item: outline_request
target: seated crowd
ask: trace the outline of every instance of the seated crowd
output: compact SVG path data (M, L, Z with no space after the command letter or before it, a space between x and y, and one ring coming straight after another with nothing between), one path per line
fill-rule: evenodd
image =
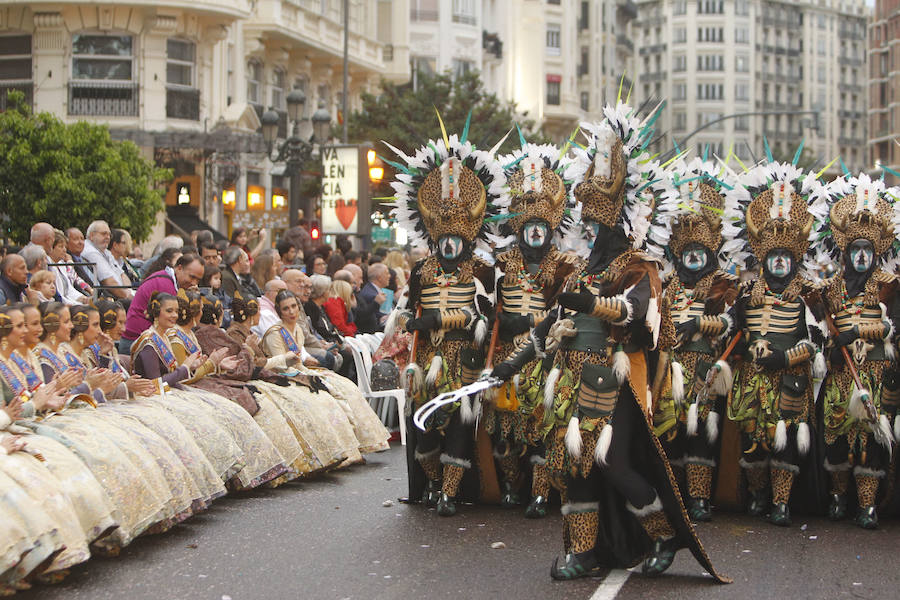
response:
M314 248L303 225L293 228L273 248L265 231L236 230L230 241L216 241L209 230L164 238L145 261L127 232L96 220L84 232L36 223L24 248L3 247L0 263L0 596L64 578L69 568L88 559L93 551L113 555L139 535L162 532L190 517L227 492L278 484L363 461L363 454L387 450L389 434L358 389L347 337L381 330L409 273L407 258L400 252L361 254L339 239L335 251L325 244Z

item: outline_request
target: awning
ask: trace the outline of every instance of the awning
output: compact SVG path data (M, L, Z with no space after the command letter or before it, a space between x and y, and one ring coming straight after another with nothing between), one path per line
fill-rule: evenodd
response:
M197 230L208 230L212 232L215 240L227 240L228 238L199 218L195 208L187 206L169 206L167 209L167 221L181 231L176 232L181 235L189 236L192 231Z

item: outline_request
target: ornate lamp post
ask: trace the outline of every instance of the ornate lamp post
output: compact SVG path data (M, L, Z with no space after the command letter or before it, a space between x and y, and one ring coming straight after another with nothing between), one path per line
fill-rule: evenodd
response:
M321 145L328 137L331 125L331 116L321 103L310 119L312 126L312 136L307 140L302 139L299 131L306 99L305 93L298 89L294 89L287 95L288 117L293 123L290 137L283 141L272 162L285 162L286 167L285 171L290 179L289 213L291 226L298 213L298 209L303 209L306 218L315 219L315 198L308 198L305 202L300 198L301 166L311 157L315 141ZM271 156L278 134L279 114L270 108L261 117L263 136Z

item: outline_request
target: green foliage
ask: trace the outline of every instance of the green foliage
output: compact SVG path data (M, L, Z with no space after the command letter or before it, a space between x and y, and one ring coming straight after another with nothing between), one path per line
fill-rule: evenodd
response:
M513 103L503 103L493 94L486 93L478 72L470 72L454 78L448 73L434 75L418 74L416 90L409 84L398 85L382 80L380 94L362 94L362 110L351 114L348 120L348 136L353 143L369 141L374 143L379 154L393 161L392 152L381 143L383 139L409 155L429 139L440 139L441 133L435 109L439 111L449 135L462 133L468 113L472 110L471 126L468 139L479 149L488 150L502 138L517 121L528 142L543 143L549 141L536 129L534 120L520 118ZM514 129L501 148L500 153L511 152L519 147L519 139Z
M84 230L92 220L105 219L111 226L127 230L135 241L143 241L149 236L158 212L163 209L161 185L172 179L171 170L158 168L144 157L133 143L112 141L107 126L81 122L68 125L49 112L33 114L21 93L13 92L9 94L9 109L0 116L0 213L9 219L4 223L5 235L19 242L27 242L31 226L36 222L45 221L61 229L74 226Z

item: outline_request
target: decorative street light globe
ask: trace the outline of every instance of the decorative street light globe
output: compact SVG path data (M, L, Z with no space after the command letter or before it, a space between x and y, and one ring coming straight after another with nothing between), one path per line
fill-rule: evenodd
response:
M303 116L303 111L306 101L306 96L304 92L298 88L294 88L287 96L286 100L288 108L288 116L291 121L298 122Z
M311 118L313 129L313 139L322 144L329 136L331 125L331 117L329 113L324 107L324 103L320 103L318 108Z
M265 143L271 148L277 138L279 121L279 116L277 112L271 109L264 112L260 120L262 125L262 133Z

